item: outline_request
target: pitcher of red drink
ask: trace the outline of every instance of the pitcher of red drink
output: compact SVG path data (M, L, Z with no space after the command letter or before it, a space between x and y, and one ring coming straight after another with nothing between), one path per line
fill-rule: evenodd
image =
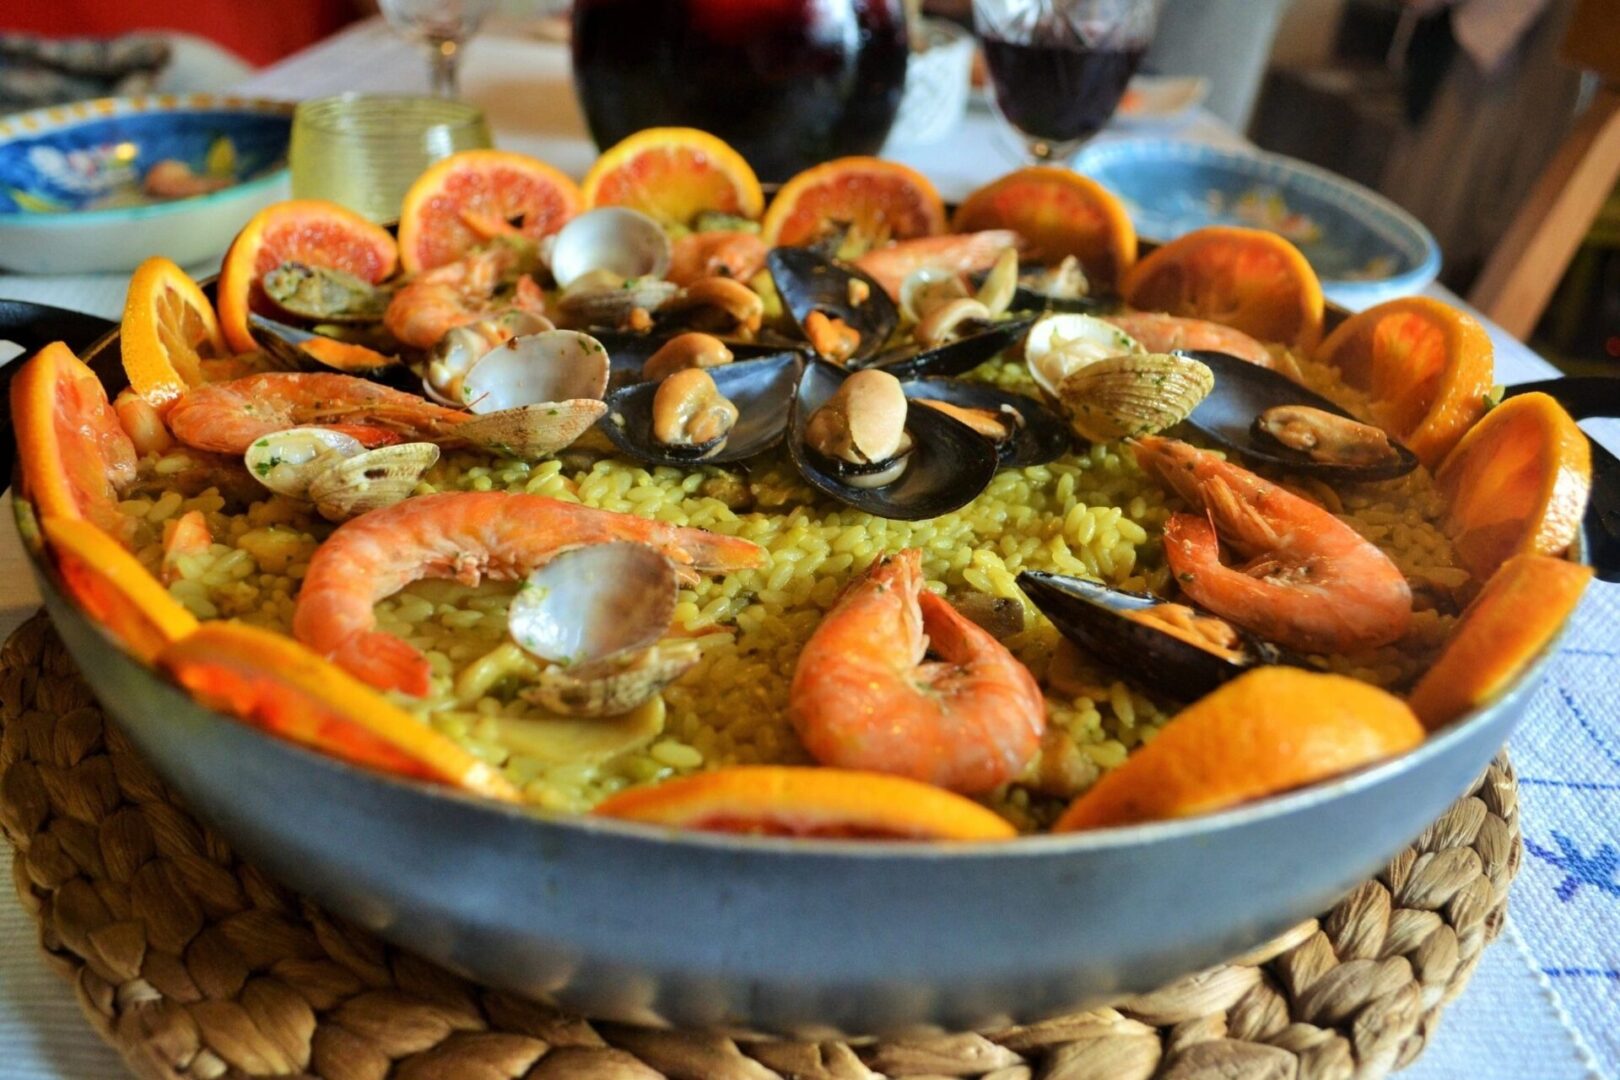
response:
M808 166L841 155L875 153L884 142L900 102L909 50L902 0L574 0L572 42L575 85L594 139L603 148L642 128L664 125L692 126L714 133L738 149L764 181L781 181Z

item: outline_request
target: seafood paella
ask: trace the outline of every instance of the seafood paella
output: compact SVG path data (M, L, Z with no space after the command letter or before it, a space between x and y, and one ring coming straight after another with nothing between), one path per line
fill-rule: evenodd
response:
M1021 170L976 192L949 215L926 178L876 158L833 161L789 182L768 206L745 163L706 137L668 129L663 142L704 139L688 171L643 184L634 155L607 153L581 187L533 158L482 150L447 159L416 182L394 233L328 203L295 200L263 210L237 236L211 295L161 258L135 273L118 339L129 387L114 395L63 345L39 352L13 380L12 407L21 456L19 523L71 594L121 646L218 711L361 765L555 813L597 813L668 826L810 836L988 839L1199 814L1312 783L1399 754L1491 698L1547 646L1591 575L1563 555L1576 537L1591 479L1586 440L1554 401L1531 393L1497 405L1488 336L1470 316L1427 298L1392 301L1329 327L1315 273L1287 240L1255 229L1206 228L1144 254L1117 199L1081 175L1050 167Z

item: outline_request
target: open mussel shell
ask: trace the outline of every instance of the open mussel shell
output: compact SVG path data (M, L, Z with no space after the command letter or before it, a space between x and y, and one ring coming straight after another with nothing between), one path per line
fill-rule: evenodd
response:
M255 313L249 313L249 328L255 342L278 368L295 371L332 371L375 380L396 375L405 370L400 360L364 346L342 341L283 323Z
M625 207L604 207L585 212L573 218L558 231L549 247L550 269L555 282L564 289L591 271L607 271L621 279L651 278L662 279L669 269L672 247L668 235L658 222L646 214Z
M850 506L879 517L904 520L926 519L955 511L979 495L991 481L999 464L997 454L989 441L962 424L933 409L917 406L907 409L906 426L913 443L905 470L893 481L880 487L862 488L843 481L805 442L805 431L810 417L835 393L847 374L834 366L816 360L805 366L791 412L788 439L791 456L804 479L819 491Z
M961 408L979 410L1006 416L1009 409L1017 417L1010 422L1010 438L993 442L1001 467L1018 468L1050 462L1066 453L1073 444L1073 438L1065 422L1040 402L1026 395L949 378L925 378L904 382L903 389L908 398L943 401Z
M617 389L643 380L643 371L647 361L676 335L667 333L643 333L621 330L601 330L592 334L606 349L610 364L610 389ZM804 342L783 343L739 342L720 335L736 363L791 353L804 356Z
M1129 613L1149 609L1166 603L1156 597L1119 590L1084 579L1036 571L1022 571L1016 581L1027 597L1069 640L1104 667L1117 670L1135 685L1187 701L1200 697L1255 666L1285 662L1285 656L1277 648L1238 629L1241 659L1233 659L1202 648L1151 625L1129 617Z
M660 384L642 381L614 389L607 398L608 413L599 427L622 452L644 463L687 467L700 464L720 464L749 458L776 446L788 428L794 395L804 366L802 355L791 352L781 352L706 369L719 392L738 408L739 417L719 449L706 454L683 452L660 443L653 436L653 402Z
M915 376L948 376L964 374L1019 342L1035 322L1034 316L1027 316L988 323L982 328L957 339L937 346L904 345L861 360L851 360L850 367L870 367L887 371L902 379Z
M1221 446L1255 462L1272 465L1292 473L1316 476L1325 480L1347 482L1382 480L1405 475L1417 467L1418 459L1408 448L1391 438L1395 456L1387 462L1370 465L1325 462L1266 437L1255 429L1256 421L1266 410L1280 406L1306 406L1354 421L1350 414L1332 401L1300 386L1286 376L1229 354L1206 350L1186 350L1184 354L1200 360L1215 374L1214 388L1184 421L1187 425Z
M848 362L853 366L881 350L900 322L899 311L882 287L864 272L806 248L781 247L772 250L767 257L767 265L783 304L802 334L806 334L805 323L814 311L839 320L860 333L860 339Z

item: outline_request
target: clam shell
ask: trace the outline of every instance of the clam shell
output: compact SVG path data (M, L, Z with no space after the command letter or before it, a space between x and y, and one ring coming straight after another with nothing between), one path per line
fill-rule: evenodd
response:
M522 691L522 696L554 712L569 716L596 717L618 717L649 702L701 659L701 648L694 642L679 642L649 648L622 658L606 660L590 666L568 669L553 665L542 670L535 685Z
M1146 352L1134 338L1098 317L1060 312L1042 317L1031 326L1024 342L1024 359L1037 386L1054 402L1058 397L1058 387L1068 375L1095 361L1122 354Z
M549 319L524 311L512 311L493 318L453 328L447 332L433 351L426 368L422 382L424 392L429 399L448 407L461 406L461 381L474 364L492 349L518 336L540 333L556 329Z
M610 362L605 347L592 336L572 330L554 330L516 337L488 351L465 373L461 388L464 404L475 414L488 414L535 404L562 402L577 399L601 399L609 382Z
M1074 445L1074 438L1066 422L1042 403L1029 396L984 385L944 377L909 380L902 385L908 398L927 398L947 401L957 406L997 412L1009 408L1016 410L1021 421L1010 439L996 445L1000 466L1006 468L1018 468L1050 462L1065 454Z
M398 503L410 497L421 477L439 458L439 449L434 443L416 442L380 447L337 462L318 474L308 485L307 495L323 518L338 522Z
M805 248L776 248L767 255L767 266L784 306L802 335L806 318L815 310L837 318L861 333L860 341L850 361L852 365L877 353L885 345L899 323L899 311L879 284L863 272ZM850 284L852 280L862 282L866 294L859 304L851 303Z
M304 500L313 480L337 463L365 452L363 444L348 434L328 428L316 427L290 428L255 440L244 454L244 463L251 475L272 492Z
M672 246L667 234L655 219L638 211L621 207L606 207L588 211L573 218L556 233L549 248L550 270L557 284L565 289L586 274L596 270L606 270L623 279L648 277L661 280L668 273Z
M599 399L572 399L562 401L542 402L475 416L452 429L456 439L492 452L529 461L545 458L571 445L594 426L607 411L607 405Z
M720 393L738 406L739 418L719 450L698 459L671 453L670 448L658 445L651 436L651 411L658 384L646 381L621 387L609 393L607 418L599 427L623 453L648 464L684 467L740 461L766 451L778 443L787 429L795 390L804 366L800 353L780 352L755 359L736 360L729 364L707 369Z
M636 310L640 309L650 315L666 307L679 293L678 287L660 278L645 276L631 280L579 283L564 292L557 302L558 313L571 325L585 327L620 327L627 324Z
M1190 357L1174 354L1128 354L1095 361L1066 376L1058 387L1059 402L1076 433L1094 442L1108 442L1124 438L1154 434L1185 420L1214 387L1215 379L1209 367Z
M677 601L678 575L669 560L653 548L631 542L610 542L564 551L532 571L508 607L508 628L520 648L544 660L569 667L592 664L620 655L644 650L659 641L671 626Z

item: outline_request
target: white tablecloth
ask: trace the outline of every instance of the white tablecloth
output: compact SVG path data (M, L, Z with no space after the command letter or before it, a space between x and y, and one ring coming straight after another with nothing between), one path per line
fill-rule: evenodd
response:
M1620 694L1613 674L1620 649L1620 590L1597 585L1512 747L1521 776L1527 853L1504 938L1488 951L1468 991L1450 1008L1424 1056L1404 1075L1415 1080L1574 1080L1620 1072L1620 873L1615 850L1620 837ZM35 948L33 924L6 889L0 897L0 1080L86 1080L123 1075L117 1059L84 1025L68 987L46 969ZM468 47L464 71L464 95L485 109L501 146L535 154L578 177L595 156L570 87L566 50L514 35L486 35ZM239 89L268 97L305 98L343 91L419 91L425 88L425 60L379 23L370 21L257 75ZM892 155L930 175L949 200L1020 163L984 113L973 113L951 139L930 146L901 148ZM0 298L32 299L116 318L126 285L122 274L45 279L0 275ZM0 529L0 635L31 613L37 603L11 529ZM1509 383L1544 377L1551 369L1521 344L1493 328L1499 379ZM1166 133L1178 138L1242 146L1240 137L1201 112Z

